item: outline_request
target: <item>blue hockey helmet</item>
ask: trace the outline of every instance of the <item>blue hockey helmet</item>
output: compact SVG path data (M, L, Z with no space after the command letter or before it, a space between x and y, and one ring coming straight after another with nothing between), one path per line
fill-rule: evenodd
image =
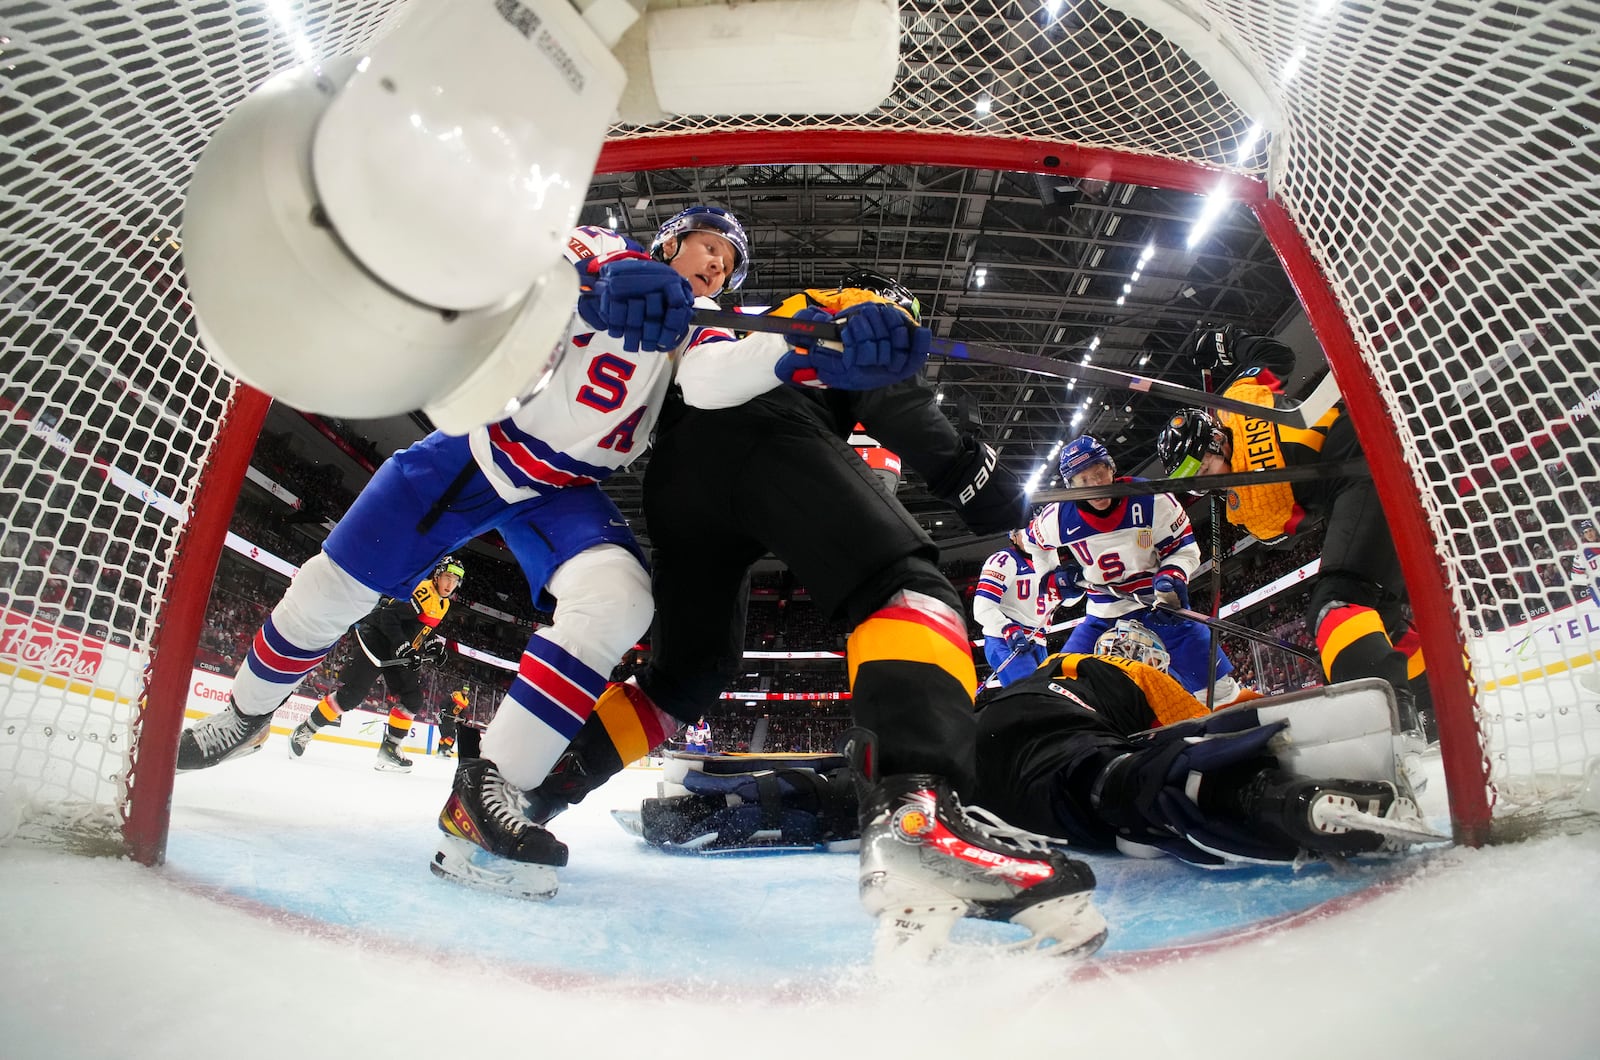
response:
M1115 464L1105 447L1092 436L1082 435L1069 443L1060 451L1059 468L1063 483L1069 485L1074 477L1096 464L1105 463L1115 475Z
M747 277L750 259L749 243L742 225L732 213L720 207L697 205L681 211L662 225L653 239L649 248L650 256L656 260L669 263L677 250L676 245L671 256L665 252L665 244L688 232L705 231L721 236L730 243L734 251L734 265L725 286L728 291L737 289Z
M1165 673L1169 669L1170 655L1161 638L1146 626L1134 619L1124 618L1119 620L1096 640L1094 654L1124 659L1151 666Z

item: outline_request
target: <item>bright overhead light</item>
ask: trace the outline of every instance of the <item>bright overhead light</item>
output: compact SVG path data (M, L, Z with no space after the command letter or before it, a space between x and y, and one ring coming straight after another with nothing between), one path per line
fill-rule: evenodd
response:
M1104 248L1096 248L1091 254L1089 262L1089 267L1094 268L1098 266L1105 253Z
M1085 276L1079 279L1076 289L1075 294L1079 296L1083 295L1090 282L1090 277Z
M1132 289L1132 284L1123 284L1123 293L1131 293Z
M1100 346L1101 340L1101 336L1097 335L1090 340L1089 348L1091 351L1096 349Z
M975 112L980 116L985 116L989 114L991 109L991 100L987 95L978 97L975 101L974 106Z
M1125 296L1119 296L1116 300L1116 305L1121 306L1125 304L1126 298Z
M1219 185L1206 199L1186 239L1186 247L1192 249L1203 240L1229 206L1231 201L1223 186Z
M1131 274L1130 279L1131 281L1136 282L1140 279L1141 274L1140 270L1137 269Z
M1144 353L1140 358L1138 362L1140 366L1147 365L1150 359L1150 353Z
M1109 237L1115 233L1120 224L1120 215L1112 214L1105 227L1105 235Z
M1081 359L1081 363L1086 365L1091 363L1091 354L1085 352Z

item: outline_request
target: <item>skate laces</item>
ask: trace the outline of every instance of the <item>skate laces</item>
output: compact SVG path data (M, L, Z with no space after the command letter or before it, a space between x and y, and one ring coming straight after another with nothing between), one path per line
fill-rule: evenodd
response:
M996 845L1030 856L1039 856L1064 850L1069 846L1064 840L1029 831L1010 825L993 813L980 806L964 806L956 799L956 806L964 815L969 825L983 837Z
M482 805L497 825L508 832L519 833L532 824L524 812L525 800L522 792L499 774L497 769L491 764L484 778L482 788Z
M207 756L236 746L252 733L251 719L245 716L230 704L225 710L212 715L193 727L192 731L198 747Z

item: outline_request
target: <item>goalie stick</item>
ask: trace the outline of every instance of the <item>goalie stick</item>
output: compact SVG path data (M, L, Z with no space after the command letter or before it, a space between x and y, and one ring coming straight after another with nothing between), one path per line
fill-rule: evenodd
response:
M986 345L933 337L931 353L950 359L993 365L1148 394L1183 404L1232 411L1270 422L1303 429L1317 422L1340 397L1331 372L1307 399L1275 409L1139 375ZM769 333L826 340L838 340L839 327L827 321L810 321L721 310L697 309L692 316L695 326L725 328L736 331Z

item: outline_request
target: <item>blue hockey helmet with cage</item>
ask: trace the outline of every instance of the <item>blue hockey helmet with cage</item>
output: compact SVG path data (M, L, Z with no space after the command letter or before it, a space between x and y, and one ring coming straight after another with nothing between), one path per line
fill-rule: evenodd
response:
M1116 621L1114 627L1101 634L1095 643L1094 654L1128 660L1151 666L1163 672L1168 672L1170 664L1170 654L1161 638L1146 626L1134 619L1124 618Z
M748 275L750 260L749 243L743 227L733 214L720 207L697 205L681 211L662 225L650 244L649 252L651 257L663 262L670 262L677 249L675 245L672 255L666 254L665 245L686 233L694 231L705 231L724 237L734 249L734 265L724 288L730 291L738 288Z
M1060 451L1059 468L1063 483L1069 485L1074 477L1096 464L1105 463L1115 475L1115 464L1105 447L1092 436L1082 435L1069 443Z

